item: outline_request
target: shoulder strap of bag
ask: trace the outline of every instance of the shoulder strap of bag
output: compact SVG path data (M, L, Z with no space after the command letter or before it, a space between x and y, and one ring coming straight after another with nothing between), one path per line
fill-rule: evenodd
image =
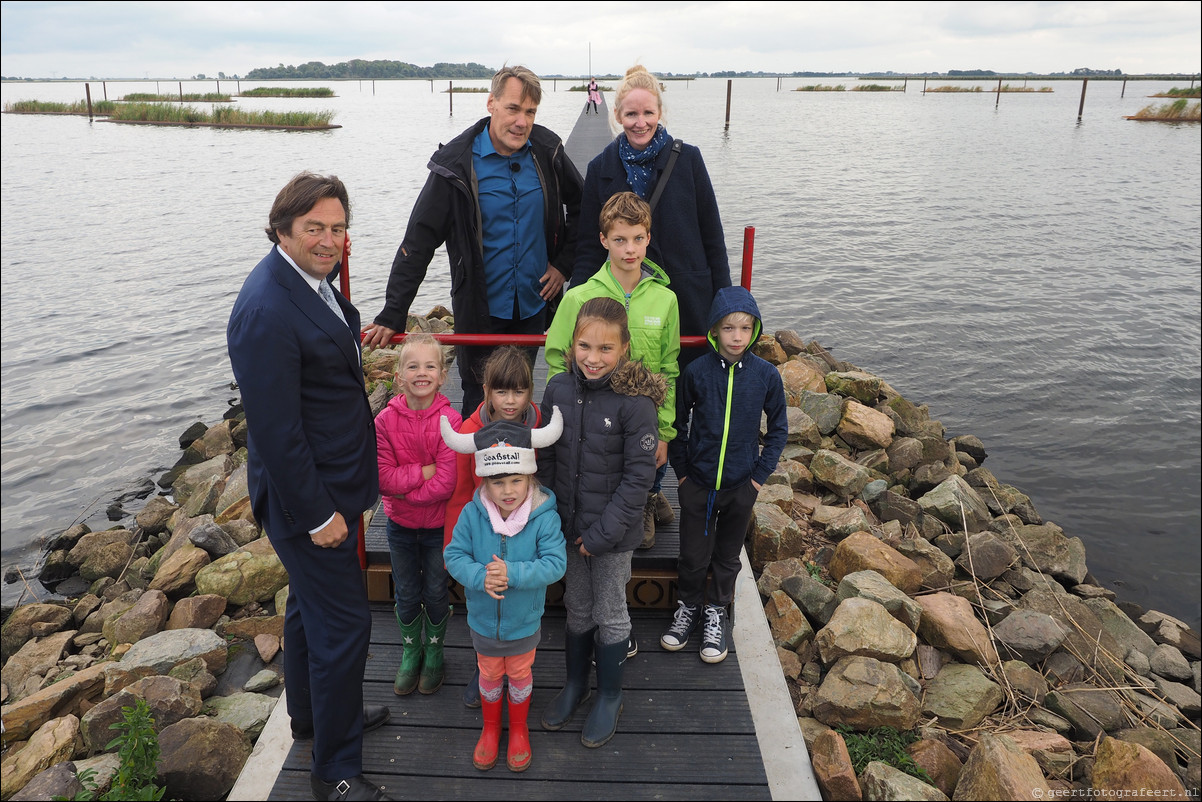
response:
M681 152L683 144L682 140L674 138L671 146L671 150L668 161L658 180L654 191L649 201L649 206L654 213L654 211L661 196L675 164Z

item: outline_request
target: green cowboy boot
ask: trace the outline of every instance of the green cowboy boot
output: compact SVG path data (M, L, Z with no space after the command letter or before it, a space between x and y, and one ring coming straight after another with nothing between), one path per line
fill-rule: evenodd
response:
M449 611L440 623L435 623L427 620L424 637L422 642L424 654L420 674L418 690L423 694L432 694L439 690L443 682L444 672L444 638L450 615Z
M422 635L425 616L424 611L418 613L412 622L406 623L401 621L398 613L397 620L401 631L403 652L400 665L397 670L394 682L394 693L401 695L409 695L418 687L423 652L422 643Z

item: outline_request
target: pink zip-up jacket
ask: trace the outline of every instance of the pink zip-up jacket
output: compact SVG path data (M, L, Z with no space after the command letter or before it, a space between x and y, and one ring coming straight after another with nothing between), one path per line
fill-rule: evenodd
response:
M384 500L384 511L390 519L406 528L444 528L446 505L456 486L456 453L445 444L440 434L440 418L445 415L454 427L458 428L463 420L440 392L428 409L411 411L403 394L394 397L375 418L380 490ZM429 481L423 479L422 465L435 463L436 473Z

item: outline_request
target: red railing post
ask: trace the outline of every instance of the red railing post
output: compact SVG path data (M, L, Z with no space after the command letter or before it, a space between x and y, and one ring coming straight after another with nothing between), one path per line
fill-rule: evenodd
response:
M754 247L755 229L753 226L746 226L744 230L744 237L742 263L741 286L750 291Z
M350 246L349 235L344 242L341 264L341 268L339 274L339 290L348 301L351 298L350 291L349 266Z

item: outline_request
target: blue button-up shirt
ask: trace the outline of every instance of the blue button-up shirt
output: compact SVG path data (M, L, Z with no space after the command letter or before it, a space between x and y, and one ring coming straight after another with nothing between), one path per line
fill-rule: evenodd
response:
M546 272L548 263L544 227L543 193L529 142L510 157L497 154L486 126L473 143L473 161L476 174L482 223L484 268L490 316L504 319L526 319L540 312L544 307L539 280Z

